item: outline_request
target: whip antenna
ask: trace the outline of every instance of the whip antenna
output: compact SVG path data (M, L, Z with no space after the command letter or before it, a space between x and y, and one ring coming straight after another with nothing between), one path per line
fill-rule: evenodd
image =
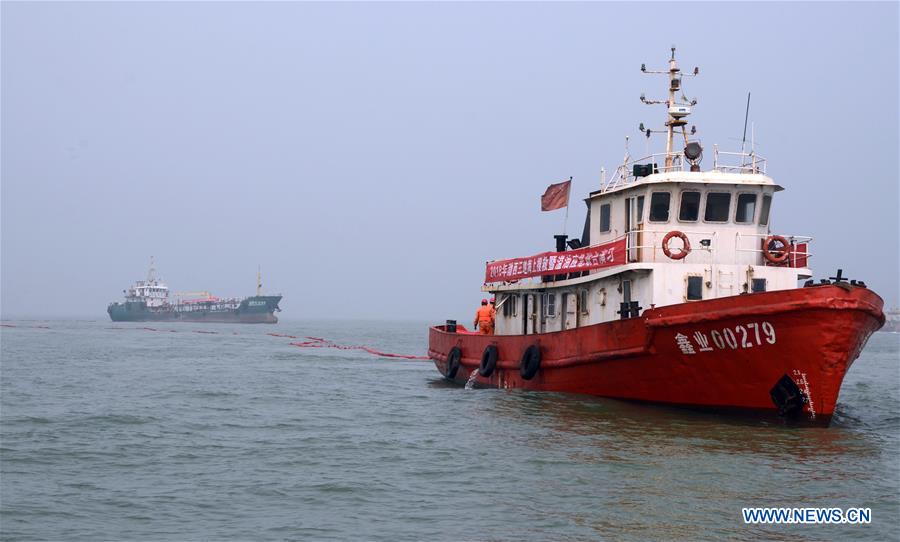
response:
M752 93L748 92L747 104L745 114L745 122L743 132L742 145L741 152L743 153L745 149L746 135L748 118L749 114L750 98L751 94Z

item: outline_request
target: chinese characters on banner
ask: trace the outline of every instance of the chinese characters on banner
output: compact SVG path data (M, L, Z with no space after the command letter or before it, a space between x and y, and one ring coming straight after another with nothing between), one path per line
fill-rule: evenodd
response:
M530 277L570 273L621 265L625 263L625 238L606 244L562 252L548 252L529 257L487 262L485 283L491 283L515 280Z

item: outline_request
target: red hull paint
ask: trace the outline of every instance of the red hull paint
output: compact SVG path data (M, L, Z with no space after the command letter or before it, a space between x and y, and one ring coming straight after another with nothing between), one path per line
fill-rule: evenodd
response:
M485 347L495 344L499 354L497 368L489 377L475 376L474 384L478 386L578 393L607 397L697 407L777 412L769 392L782 376L788 374L811 400L803 409L803 417L815 423L827 424L832 416L844 376L872 333L884 324L883 299L862 286L821 286L743 295L649 309L639 318L609 322L554 333L508 336L479 335L463 330L451 334L441 325L429 329L429 354L440 372L446 376L448 352L455 346L462 350L460 369L452 380L464 384L479 365ZM520 359L526 347L537 343L543 356L537 376L525 381L519 371Z

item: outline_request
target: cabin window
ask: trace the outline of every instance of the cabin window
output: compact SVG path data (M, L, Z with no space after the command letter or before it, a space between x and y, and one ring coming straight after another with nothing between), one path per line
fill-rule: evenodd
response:
M637 196L637 222L642 224L643 220L643 216L644 202L645 196Z
M700 199L701 196L699 191L685 191L681 193L681 202L678 219L681 221L692 222L697 221L699 217Z
M666 192L653 192L651 198L649 222L668 222L669 218L670 197L670 193Z
M556 317L556 295L552 293L545 293L541 296L543 297L542 302L543 312L544 316L549 317Z
M581 313L585 315L589 313L588 304L589 296L589 292L586 288L579 291L578 303Z
M752 278L751 281L751 292L755 293L758 292L766 292L766 278Z
M759 221L759 225L768 225L770 208L772 197L768 194L763 196L762 201L760 214Z
M610 232L610 214L611 204L607 203L600 206L600 232Z
M686 296L687 300L701 300L702 296L703 276L687 276L687 294Z
M508 294L504 299L502 310L503 317L512 317L517 315L517 309L518 295Z
M632 301L632 280L623 280L622 283L623 302L628 303Z
M743 193L738 195L735 217L735 222L742 224L752 223L754 217L757 198L756 194Z
M728 222L731 193L723 192L708 192L706 199L706 204L704 217L704 221L711 222Z

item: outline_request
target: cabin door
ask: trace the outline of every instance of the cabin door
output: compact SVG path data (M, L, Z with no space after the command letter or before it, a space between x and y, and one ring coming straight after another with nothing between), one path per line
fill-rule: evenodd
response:
M566 293L562 295L562 304L563 330L565 330L577 327L577 297L575 293Z
M534 334L536 331L535 326L537 315L535 300L535 295L531 294L523 295L523 309L522 313L523 317L523 334Z
M635 262L640 261L640 246L642 245L643 229L643 212L644 196L637 196L639 197L625 199L625 223L626 241L628 249L627 253L628 262Z

